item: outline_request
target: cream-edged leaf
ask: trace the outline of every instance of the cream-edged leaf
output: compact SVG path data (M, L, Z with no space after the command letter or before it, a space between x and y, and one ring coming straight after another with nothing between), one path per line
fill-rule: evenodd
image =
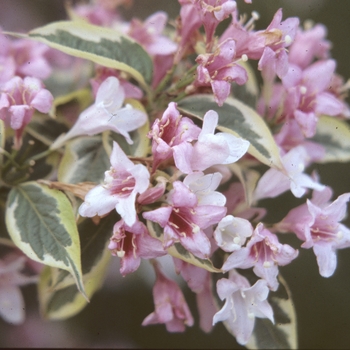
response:
M87 295L90 299L97 290L102 286L111 255L110 251L107 248L115 222L120 218L114 213L102 219L98 225L94 224L91 219L86 219L78 225L81 243L81 255L83 278ZM74 289L74 282L71 276L65 270L51 269L44 271L41 277L39 285L39 300L41 312L43 316L49 319L64 319L72 316L78 313L87 305L87 301Z
M277 144L275 142L272 134L261 116L258 115L256 111L236 99L229 97L221 107L218 106L212 95L201 94L190 96L182 100L178 104L178 109L184 114L198 118L202 120L206 112L210 110L217 111L219 118L217 129L223 132L226 132L242 138L250 142L249 153L263 163L274 168L283 169Z
M36 182L27 182L21 184L10 191L7 203L6 214L6 225L11 238L18 248L22 250L29 258L49 266L55 267L66 270L73 276L79 290L86 297L83 284L82 277L80 254L80 245L79 236L71 204L66 196L61 192L47 187Z
M35 29L29 32L28 37L44 43L54 48L73 56L86 59L107 67L116 69L127 72L141 84L145 87L151 82L153 70L153 64L150 57L142 46L126 35L116 30L93 25L82 21L59 21Z
M101 136L95 136L93 137L79 137L74 139L66 144L65 152L58 169L58 180L61 182L73 184L84 182L94 182L99 183L104 177L104 172L110 168L110 164L109 157L104 149Z
M318 121L317 125L316 134L311 140L322 145L325 149L325 155L321 161L317 161L320 163L335 162L346 162L350 161L350 129L349 124L344 121L337 119L334 117L325 116L321 116Z

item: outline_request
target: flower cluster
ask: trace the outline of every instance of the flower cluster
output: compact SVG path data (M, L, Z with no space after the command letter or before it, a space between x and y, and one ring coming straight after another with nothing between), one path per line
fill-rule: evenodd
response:
M283 19L282 9L278 10L266 29L254 30L258 15L254 11L250 20L239 14L239 0L180 0L180 14L170 28L166 12L159 11L142 21L135 18L126 23L117 9L128 1L99 1L87 5L78 5L68 9L74 25L33 31L31 37L62 51L95 62L85 74L90 84L82 89L78 84L64 96L52 96L40 79L49 78L52 69L46 45L25 39L11 41L2 34L0 53L0 118L7 130L14 130L14 146L2 149L0 186L9 194L7 214L8 231L15 244L34 260L71 272L79 286L79 264L73 253L73 243L79 239L68 227L80 227L91 217L91 230L98 230L106 218L116 217L108 241L96 245L92 260L86 262L81 252L84 280L94 277L88 268L97 270L105 251L120 259L120 273L125 276L136 271L143 260L150 260L157 277L153 291L155 311L145 318L142 325L163 323L169 332L181 332L195 323L180 287L166 275L157 259L168 254L173 257L174 267L197 297L201 328L208 333L221 320L240 344L247 344L254 332L255 318L265 318L275 323L274 310L268 298L281 288L279 266L285 266L298 257L298 249L280 242L282 234L293 233L302 241L302 248L313 248L321 276L328 277L334 273L337 261L336 251L350 246L350 230L341 223L345 216L350 193L342 194L332 203L332 189L321 183L317 173L308 174L306 170L313 162L327 162L327 145L322 143L322 123L336 122L349 137L345 121L350 115L344 92L347 87L336 73L336 61L330 57L330 44L326 39L326 30L321 24L301 29L298 18ZM267 209L258 206L263 199L276 197L288 191L298 198L309 196L301 206L294 208L278 223L263 222ZM0 269L0 305L4 303L9 291L19 300L17 285L30 282L18 273L23 264L21 257ZM31 220L19 196L35 207L36 216L42 215L43 229L39 220L32 235L20 230L24 220ZM53 192L46 211L40 203L40 197L57 190L65 190L70 200L73 223L67 224L68 217L60 203L61 192ZM45 150L30 156L21 149L27 129L28 133L44 144ZM37 175L35 163L50 155L56 155L57 171ZM260 90L252 77L251 61L255 61L263 83ZM57 130L47 129L50 119L44 117L50 110L56 117ZM62 289L64 280L54 276L48 290ZM51 253L47 251L45 240L49 233L56 237ZM29 171L24 177L9 181L11 172ZM1 283L11 272L20 282ZM33 114L42 119L42 129L32 123ZM340 144L339 154L345 161L350 157ZM152 66L152 74L148 79L142 66ZM221 34L216 28L223 22L229 25ZM7 310L0 307L0 315L9 320ZM27 180L44 178L38 186ZM13 323L23 318L17 313ZM80 240L88 239L79 231ZM55 215L60 219L53 225Z

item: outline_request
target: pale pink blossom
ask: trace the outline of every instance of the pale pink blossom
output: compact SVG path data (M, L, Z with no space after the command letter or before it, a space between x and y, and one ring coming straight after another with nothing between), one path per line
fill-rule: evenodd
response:
M285 266L298 256L298 251L287 244L283 244L279 243L277 236L266 229L262 223L259 223L256 228L247 245L247 246L233 252L226 260L222 268L225 272L235 268L240 268L244 269L254 267L253 272L259 277L263 278L267 283L271 290L276 291L279 284L277 279L278 273L278 266Z
M0 118L10 127L15 130L15 147L19 148L23 131L25 127L30 121L35 110L44 113L48 113L51 108L53 101L53 96L49 91L45 89L43 84L40 80L31 77L21 78L16 76L3 85L0 97Z
M105 176L104 183L95 187L87 193L84 203L79 207L79 215L86 217L103 216L115 208L127 225L131 227L137 221L137 215L135 205L135 201L137 194L142 193L149 187L149 173L146 167L141 164L134 164L125 154L118 144L114 141L112 153L110 159L111 165L111 169L105 172Z
M120 267L120 273L124 276L135 271L139 268L141 262L141 258L148 259L159 257L165 255L166 251L164 250L160 241L150 236L150 235L145 225L141 221L136 221L131 227L125 224L124 220L120 220L114 225L113 232L108 248L109 248L114 256L118 256L121 260Z
M27 276L22 271L25 267L27 259L25 256L14 253L9 253L0 262L0 316L7 322L14 324L19 324L23 322L25 317L25 308L24 301L19 287L31 283L37 282L38 278L37 276Z
M77 4L74 8L75 14L82 18L89 23L100 26L105 27L112 27L114 23L121 20L121 17L117 11L113 8L107 8L98 4Z
M306 147L300 145L292 149L281 158L284 167L284 171L272 168L266 171L260 179L254 193L254 200L256 201L265 198L273 198L290 189L294 196L299 198L303 196L307 189L323 190L324 186L316 181L311 177L304 173L306 166L310 164L311 158Z
M299 28L296 34L295 39L292 44L289 48L289 62L300 67L302 69L307 68L315 59L327 59L330 55L331 43L327 40L325 38L327 34L327 30L325 26L320 24L316 24L316 25L312 27L305 30Z
M116 77L110 76L101 84L97 92L95 103L80 114L76 122L67 134L63 135L57 139L51 147L51 149L56 149L61 147L66 142L72 138L84 135L94 135L109 130L113 131L122 135L130 145L134 142L130 138L129 132L134 130L146 123L147 115L143 112L135 108L128 104L124 107L123 106L125 95L124 89Z
M221 310L214 315L213 324L222 321L226 322L227 325L239 344L245 345L251 336L253 331L256 317L261 318L267 318L274 323L273 310L267 300L269 290L265 280L258 280L252 287L246 278L238 274L236 271L232 270L229 275L229 279L223 278L217 282L217 291L221 300L225 299L225 303Z
M197 68L197 77L195 83L196 86L207 86L211 85L215 100L221 107L230 93L231 85L234 82L240 85L245 84L248 78L246 70L236 62L235 55L236 54L235 47L235 42L232 38L231 40L227 40L218 46L214 53L210 54L202 54L197 57L196 62L199 64Z
M173 150L174 146L181 144L185 142L190 142L197 138L200 132L200 128L195 125L188 117L182 117L177 109L177 104L172 101L164 112L161 119L156 119L152 126L148 136L152 139L152 146L153 162L152 171L154 172L162 161L165 161L173 156Z
M281 232L293 232L304 242L301 247L308 249L312 247L316 256L320 274L324 277L330 277L334 273L337 263L336 250L350 247L350 231L347 227L340 223L346 216L347 208L347 203L350 198L350 193L341 194L334 202L331 202L332 192L330 188L326 187L323 191L314 191L312 199L307 201L307 203L292 209L284 219L280 223L275 225L275 229Z
M218 123L218 114L214 111L211 110L206 113L203 120L203 125L197 141L193 145L187 141L173 147L174 159L176 167L184 173L188 174L195 171L203 171L211 166L219 164L228 164L233 163L240 159L247 151L250 145L249 141L237 137L228 133L221 133L213 134Z
M311 137L315 135L318 117L323 114L334 116L341 114L344 109L344 105L338 98L328 91L335 70L336 64L334 60L327 60L325 61L319 61L309 66L303 71L297 66L293 65L289 65L288 73L282 79L283 84L287 91L286 98L284 102L284 114L289 118L293 118L297 121L306 137Z
M167 331L172 332L181 332L185 331L185 326L192 326L194 322L191 312L186 302L182 292L178 285L173 281L167 278L163 273L157 263L154 263L154 266L156 274L156 281L153 290L153 296L155 307L155 311L146 317L142 323L143 326L153 324L165 323Z
M226 202L226 197L221 193L215 190L219 187L222 176L219 172L207 174L206 175L202 172L195 172L188 175L184 178L183 182L196 196L198 200L198 205L213 205L224 206Z
M226 214L226 208L221 206L211 205L198 205L198 200L196 196L186 185L179 181L173 182L173 188L168 195L168 206L164 206L149 212L143 212L143 218L156 222L164 229L164 239L163 243L165 247L169 247L176 242L180 242L184 248L200 258L208 258L211 252L211 247L209 239L202 230L219 222L222 217Z

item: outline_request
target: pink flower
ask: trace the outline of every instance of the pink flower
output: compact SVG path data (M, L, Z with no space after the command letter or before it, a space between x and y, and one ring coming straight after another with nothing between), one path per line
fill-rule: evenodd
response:
M20 147L22 134L25 127L30 121L35 109L43 113L48 113L51 108L53 100L53 97L49 91L45 89L43 84L40 80L31 77L27 77L23 79L19 77L15 77L3 85L0 100L0 119L4 120L6 124L15 130L15 144L16 148Z
M164 240L163 244L167 247L171 246L174 242L179 242L189 251L200 258L208 258L211 251L211 247L210 242L203 230L211 225L216 224L226 213L226 208L221 206L211 205L198 205L198 200L195 194L185 185L179 181L173 182L173 188L168 195L168 201L169 205L147 212L142 213L144 218L158 223L164 230Z
M152 126L149 136L152 140L152 146L153 162L152 171L154 172L162 161L169 159L173 156L173 147L185 142L190 142L197 138L201 130L188 118L182 117L177 109L177 103L171 102L163 114L162 119L156 119Z
M198 141L193 145L187 141L173 147L174 157L175 164L180 171L187 174L196 171L203 171L211 166L219 164L229 164L235 162L243 156L247 151L250 145L249 141L234 136L234 135L227 133L220 133L214 134L214 132L218 122L218 114L214 111L210 110L204 116L202 129L198 137Z
M118 144L114 141L113 150L110 159L112 165L110 170L105 172L105 179L103 185L99 185L89 191L85 198L84 202L79 209L79 215L87 217L92 217L96 215L102 216L108 213L115 208L127 225L131 227L137 220L135 205L136 194L145 192L149 185L149 173L146 167L140 164L135 164L127 157Z
M196 62L199 64L197 68L197 78L194 85L201 86L206 86L211 85L215 99L219 106L222 106L224 102L229 95L232 82L235 82L239 85L243 85L248 79L247 73L245 69L235 62L235 41L231 39L221 43L213 54L202 54L197 57Z
M284 172L277 169L271 168L265 172L263 176L260 179L255 190L254 197L255 201L265 198L273 198L290 189L295 197L301 198L305 193L307 188L321 190L325 187L313 179L308 175L304 173L305 168L310 162L310 156L307 150L304 146L297 146L291 150L282 157L282 162L284 166Z
M20 256L14 252L5 256L0 262L0 316L6 321L12 324L19 324L23 322L25 317L24 309L25 310L24 301L19 286L25 285L31 283L37 282L37 276L27 276L21 272L25 267L27 258L24 255Z
M154 258L165 255L166 251L164 250L160 241L150 236L150 235L145 225L141 222L137 221L130 227L125 224L124 220L120 220L114 225L113 232L108 248L112 251L112 255L117 256L121 259L120 273L124 276L137 270L141 262L141 258L148 259Z
M333 192L328 187L321 191L314 191L312 199L307 201L307 203L292 209L284 219L280 223L275 225L275 228L281 232L294 232L303 242L302 247L307 249L312 247L316 256L320 274L324 277L330 277L334 273L337 263L336 250L350 247L350 231L347 227L340 223L346 216L347 203L350 198L350 193L346 193L338 197L334 202L329 202Z
M104 131L111 130L124 136L129 145L133 143L128 132L136 129L142 126L147 121L147 115L143 112L134 108L128 104L121 109L125 96L125 92L118 79L114 76L110 76L101 84L97 92L95 103L80 114L76 122L67 134L61 136L52 144L51 149L55 149L59 148L66 142L72 138L83 135L94 135Z
M155 307L155 311L146 317L142 323L143 326L152 324L165 323L168 332L183 332L185 329L185 325L192 326L194 322L189 308L184 298L182 291L175 282L167 278L162 272L157 263L154 263L154 266L156 274L156 282L153 289L153 295Z
M264 228L263 224L259 223L249 241L247 246L233 252L225 262L222 268L225 272L235 268L239 268L246 269L254 266L254 273L265 280L271 290L276 291L279 284L277 280L278 272L278 265L283 266L288 264L298 256L298 251L293 249L290 245L279 243L277 236Z
M343 103L335 96L331 93L327 91L330 87L336 64L334 60L328 60L315 62L303 71L297 66L290 65L287 73L282 80L284 86L287 90L287 97L284 103L285 107L284 111L288 118L295 118L306 137L310 137L314 136L319 115L325 114L331 116L335 116L341 114L344 109Z
M236 271L232 270L229 275L229 279L223 278L217 282L217 291L221 300L225 299L225 303L221 310L214 315L213 324L221 321L225 321L239 344L244 345L247 343L252 334L255 322L255 317L263 318L267 318L274 323L273 310L267 300L269 290L265 280L258 280L252 287L246 278L238 274Z

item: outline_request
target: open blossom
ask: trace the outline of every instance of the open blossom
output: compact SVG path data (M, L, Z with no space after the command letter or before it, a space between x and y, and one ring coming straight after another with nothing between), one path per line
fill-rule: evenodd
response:
M238 85L242 85L247 81L248 77L246 70L241 66L235 62L235 42L233 39L229 39L218 46L214 53L210 54L202 54L197 57L196 62L199 64L197 68L197 78L194 85L201 86L207 86L211 85L214 95L215 100L221 107L228 96L229 96L232 82L236 82Z
M27 276L20 271L24 269L27 258L24 256L19 256L16 254L9 254L0 260L0 316L6 321L12 324L19 324L23 322L25 317L24 309L25 310L24 301L19 286L25 285L31 283L37 282L37 276Z
M214 232L214 236L217 244L220 248L227 252L231 252L239 249L245 244L246 238L251 236L253 233L253 228L248 220L230 215L226 215L218 224Z
M225 299L225 303L221 310L214 315L213 324L221 321L225 321L239 344L244 345L247 343L253 331L255 322L255 317L263 318L267 318L274 323L273 310L267 300L269 290L265 280L258 280L252 287L246 278L240 275L233 269L229 275L229 279L223 278L217 282L217 291L221 300Z
M94 135L109 130L113 131L122 135L130 145L134 142L130 138L129 132L134 130L146 123L147 115L143 112L134 108L128 104L124 107L122 107L125 97L125 92L118 79L114 76L110 76L101 84L97 92L95 103L80 114L76 122L68 133L57 139L51 147L51 149L56 149L60 147L66 142L72 138L83 135Z
M327 186L323 191L314 191L312 199L307 201L307 203L292 209L284 219L280 223L275 225L275 229L281 232L293 232L303 241L302 248L312 248L316 256L320 274L324 277L330 277L334 273L337 263L336 250L350 247L350 229L340 223L346 216L347 204L350 198L350 193L341 194L334 202L329 201L333 193Z
M298 256L298 251L293 249L290 245L279 243L277 236L265 228L261 222L256 228L247 245L247 246L233 252L225 262L222 268L225 272L235 268L239 268L246 269L254 266L254 273L265 280L271 290L276 291L279 285L277 280L278 272L278 265L283 266L288 264Z
M146 317L142 323L143 326L152 324L165 323L168 332L182 332L185 330L185 326L192 326L194 322L192 315L181 290L175 282L167 278L163 273L157 263L154 263L154 266L156 274L156 282L153 289L153 296L155 307L155 311Z
M152 171L155 171L160 163L172 157L173 155L173 147L185 142L190 142L197 138L200 132L200 128L195 125L192 120L186 117L182 117L177 109L177 104L172 101L164 112L161 119L156 119L152 126L148 136L152 139L152 146L153 162Z
M168 193L168 206L161 207L152 211L142 213L144 218L158 223L164 230L164 240L163 244L167 247L171 246L174 242L179 242L189 251L196 256L203 258L208 258L211 251L211 247L209 239L202 230L219 222L222 217L226 214L226 208L221 206L213 205L198 205L198 200L196 196L186 185L179 181L173 182L173 190Z
M124 220L120 220L114 225L113 232L108 248L112 251L112 255L118 256L121 260L120 269L120 273L124 276L137 270L141 262L141 258L148 259L154 258L165 255L166 251L164 250L160 241L150 236L150 235L145 225L141 222L137 221L130 227L125 224Z
M310 176L304 173L305 167L310 163L310 156L304 146L297 146L289 151L289 152L282 157L282 162L285 170L284 172L280 170L272 168L266 171L264 175L260 179L255 190L254 196L254 200L259 200L263 198L273 198L290 189L295 197L301 198L305 193L307 188L322 190L324 186L311 178Z
M111 169L105 172L105 176L104 183L95 187L87 193L84 203L79 207L79 215L86 217L93 217L97 215L102 216L108 213L115 208L128 226L132 226L136 222L137 218L135 203L136 195L145 192L149 185L149 173L146 167L140 164L135 164L127 157L118 144L114 141L113 150L110 159L111 165Z
M31 77L21 78L16 76L2 86L0 98L0 119L4 120L6 124L15 130L15 145L17 148L20 146L22 133L25 127L30 121L35 110L44 113L48 113L51 108L53 100L53 96L49 91L45 89L43 84L40 80Z
M184 173L188 174L195 171L203 171L211 166L219 164L228 164L233 163L240 159L247 151L250 145L249 141L237 137L228 133L221 133L213 134L218 123L218 114L214 111L210 110L204 116L202 129L195 144L193 145L187 141L173 147L175 166Z
M338 98L328 91L333 77L336 66L336 62L330 59L323 61L319 61L309 66L303 71L298 66L290 64L287 74L282 78L282 82L287 91L284 110L287 118L294 118L298 123L303 132L306 137L311 137L315 135L318 117L323 114L334 116L341 114L344 109L344 105Z

